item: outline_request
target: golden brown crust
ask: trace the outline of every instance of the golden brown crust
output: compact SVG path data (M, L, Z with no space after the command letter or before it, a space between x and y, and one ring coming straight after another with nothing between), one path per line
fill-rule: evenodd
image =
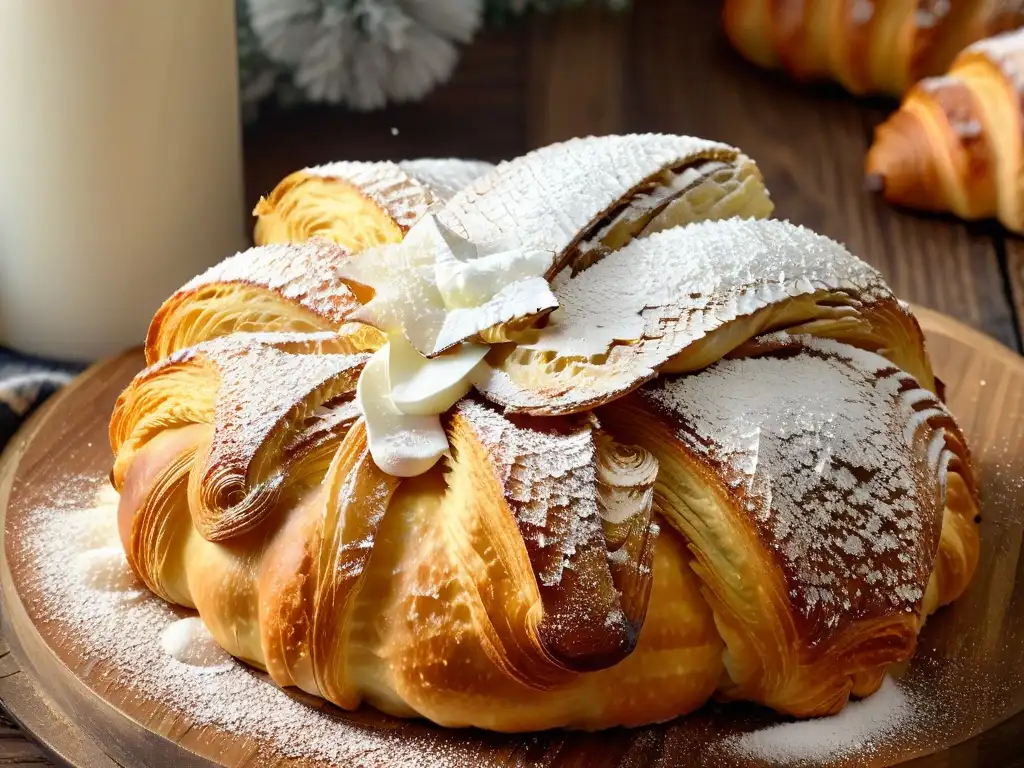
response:
M147 363L152 364L175 352L205 341L238 332L252 331L309 333L339 329L360 303L360 298L339 275L350 253L322 240L301 245L279 245L253 248L229 258L196 277L165 301L153 318L148 331L146 345Z
M296 171L284 178L267 197L261 198L253 212L257 219L254 236L257 245L276 243L301 243L315 237L337 243L353 253L371 246L400 241L404 233L436 200L431 190L404 172L394 163L367 163L345 162Z
M118 400L111 424L112 446L118 458L114 472L115 485L120 486L132 455L162 429L194 423L213 424L213 440L196 456L197 469L189 475L189 505L199 531L211 541L229 538L257 526L273 508L285 479L281 458L289 437L316 407L352 390L367 355L325 354L323 345L333 343L335 337L233 334L170 356L140 374ZM177 408L183 386L189 398L202 406L185 411Z
M450 159L432 159L398 163L387 162L339 162L303 169L288 175L267 196L260 199L254 211L257 218L254 235L257 246L272 243L301 243L313 238L322 238L343 246L354 253L372 246L400 241L405 232L423 216L431 206L445 201L459 189L491 168L488 163Z
M777 335L748 350L754 361L734 360L695 377L666 381L603 409L602 417L614 431L649 448L663 464L655 495L668 520L686 535L697 558L697 571L727 647L726 665L732 681L720 691L725 697L751 699L799 716L828 714L840 710L852 690L867 690L877 683L881 667L911 655L922 616L958 595L977 560L977 499L961 433L936 397L882 359L838 344ZM801 367L822 394L802 391L791 400L766 377ZM762 387L769 393L756 400L742 393ZM828 428L818 433L811 423L827 415ZM860 443L876 441L899 449L874 449ZM745 410L730 411L734 402L743 402ZM801 429L814 437L802 444ZM823 369L817 378L809 375L814 366Z
M964 47L980 39L1024 25L1024 2L993 3L988 0L963 0L953 3L944 0L823 0L814 3L801 0L726 0L723 11L723 24L731 43L748 59L765 68L781 67L800 80L835 79L852 93L883 93L900 96L921 78L943 72Z
M978 42L958 55L947 75L923 80L908 93L899 110L878 128L865 165L870 181L894 204L934 211L949 211L965 219L996 217L1009 229L1024 232L1024 203L1021 198L1024 174L1022 101L1024 82L1019 74L1024 66L1024 32L1019 31Z
M360 694L347 669L349 617L369 559L374 548L377 531L401 479L382 472L373 462L368 449L365 421L359 419L348 433L338 450L324 483L326 514L316 565L317 590L310 636L310 656L317 687L322 695L344 708L355 708L360 703Z
M294 686L312 694L319 694L312 668L312 630L317 599L317 564L322 538L322 493L318 489L300 501L292 514L288 515L269 544L260 563L257 579L259 596L259 627L267 672L276 683L284 687Z

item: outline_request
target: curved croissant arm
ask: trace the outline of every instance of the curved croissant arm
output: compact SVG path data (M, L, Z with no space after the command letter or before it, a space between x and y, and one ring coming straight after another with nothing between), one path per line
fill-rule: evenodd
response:
M622 457L612 440L598 431L590 419L542 420L515 420L469 399L456 406L450 428L454 458L447 480L450 489L440 511L447 516L473 516L465 525L491 527L491 542L507 542L508 549L500 557L525 580L536 574L540 610L530 615L528 634L536 638L545 659L559 669L586 670L611 666L632 652L647 608L654 537L651 531L651 494L657 463L645 453L639 462L649 467L638 479L623 470ZM617 526L620 535L610 541L606 527ZM600 483L594 470L595 464L604 470ZM511 564L522 555L524 546L528 561ZM478 589L489 589L484 573ZM480 466L492 468L489 474L478 472Z
M571 413L595 407L632 391L659 374L700 370L760 333L782 329L840 340L882 354L915 376L928 390L935 387L920 328L911 314L895 299L878 272L829 239L779 220L728 220L676 228L632 242L555 289L559 309L545 328L520 334L517 344L494 348L474 384L487 398L511 411L543 415Z
M751 62L766 68L782 68L800 80L834 79L855 94L880 93L900 96L922 77L941 73L964 47L977 40L1024 24L1024 3L994 3L989 0L962 0L953 3L942 0L875 0L866 3L861 0L726 0L723 12L724 29L732 44Z
M197 455L188 481L189 504L197 529L211 541L226 539L258 526L273 509L286 479L282 459L290 437L318 406L353 392L366 355L349 353L338 335L305 336L237 334L209 342L168 358L140 374L117 400L110 428L111 442L116 458L112 478L119 489L136 452L164 430L195 424L213 425L212 439Z
M868 695L880 684L886 665L909 658L925 616L962 594L978 560L977 492L962 434L937 397L881 357L830 341L779 334L747 347L747 356L724 361L696 376L668 377L601 410L601 418L620 439L634 440L657 456L662 470L655 487L656 504L669 522L684 534L696 556L695 569L726 646L723 697L756 701L800 717L839 712L850 695Z
M899 110L875 130L875 139L865 162L869 185L880 191L890 203L932 211L949 211L964 219L997 218L1009 229L1024 233L1024 197L1021 192L1024 169L1024 119L1021 104L1024 87L1019 74L1024 64L1024 30L978 42L959 55L946 75L921 81L907 95Z
M773 209L760 173L753 161L727 145L691 137L656 134L589 137L546 146L496 167L456 194L438 214L441 223L482 247L513 245L552 252L553 260L546 277L553 279L576 272L635 238L647 236L668 227L733 216L767 217Z
M146 360L151 365L180 350L236 332L280 332L311 333L342 329L348 316L360 305L360 297L338 275L349 254L341 247L322 241L300 245L278 245L253 248L226 259L190 281L164 302L151 321L146 340ZM373 329L364 328L357 340L371 351L383 343L383 337ZM356 328L347 328L345 335L355 339Z
M368 247L401 240L405 232L433 206L449 199L455 192L492 167L489 163L451 159L425 159L405 162L338 162L299 170L285 177L268 196L261 198L254 211L257 217L254 238L257 245L276 243L301 243L313 238L321 238L339 244L351 252L358 252Z

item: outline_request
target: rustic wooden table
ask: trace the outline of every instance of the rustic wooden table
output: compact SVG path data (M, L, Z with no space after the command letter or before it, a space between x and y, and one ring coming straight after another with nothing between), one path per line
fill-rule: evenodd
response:
M999 227L988 223L971 225L892 210L863 189L862 161L875 125L895 106L889 101L857 101L834 88L800 86L777 74L759 71L732 53L720 32L717 2L637 0L631 15L619 17L585 11L536 20L506 30L485 32L465 53L453 80L420 103L362 115L324 108L281 113L269 109L245 134L248 203L252 204L290 170L335 159L393 159L429 155L503 159L549 142L584 134L647 131L687 133L734 143L758 161L776 203L777 214L845 242L852 251L880 268L901 297L959 318L1021 352L1024 314L1024 241L1006 236ZM963 758L1011 747L996 765L1024 765L1011 745L1024 739L1024 721L1019 718L966 746ZM0 718L0 766L48 765L42 754L7 721Z

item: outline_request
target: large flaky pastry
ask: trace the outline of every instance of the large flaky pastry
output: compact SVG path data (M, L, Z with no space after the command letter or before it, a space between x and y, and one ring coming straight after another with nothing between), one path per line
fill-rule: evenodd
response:
M961 52L946 75L922 80L908 93L900 108L876 129L875 139L865 162L869 181L889 202L925 210L951 212L964 219L998 218L1007 228L1024 234L1024 115L1021 104L1024 97L1024 29L980 41Z
M723 16L725 30L731 42L747 59L765 68L783 68L799 80L836 80L853 94L880 93L898 96L904 93L921 78L942 73L964 47L982 38L1024 25L1024 3L1019 0L725 0Z
M542 149L495 167L412 225L404 239L353 252L329 241L259 247L224 262L171 297L154 319L147 347L150 362L118 399L111 423L120 532L129 561L145 585L169 602L196 609L218 643L283 686L295 686L350 710L366 702L390 714L505 731L638 725L674 718L717 698L754 701L800 717L834 713L878 687L888 666L911 656L924 619L966 589L978 558L977 489L963 435L937 395L920 328L874 270L825 237L765 216L772 210L755 164L729 147L690 138L646 135L580 139ZM451 347L434 343L433 325L453 330Z

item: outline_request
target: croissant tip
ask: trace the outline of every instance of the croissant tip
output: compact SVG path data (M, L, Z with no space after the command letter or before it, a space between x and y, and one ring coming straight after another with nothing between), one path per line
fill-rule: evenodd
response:
M878 173L868 173L865 177L865 189L871 193L880 193L884 192L885 186L885 175Z

